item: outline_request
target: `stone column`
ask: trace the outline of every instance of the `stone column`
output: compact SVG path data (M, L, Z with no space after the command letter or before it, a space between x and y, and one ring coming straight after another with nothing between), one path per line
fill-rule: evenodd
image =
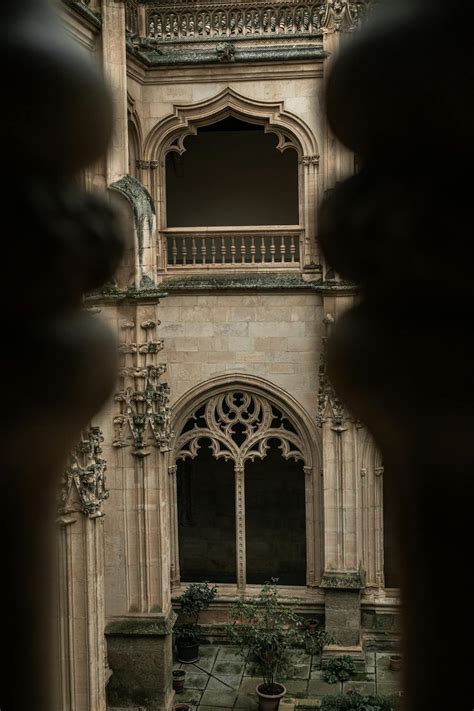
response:
M78 446L74 449L63 478L58 523L57 547L58 555L58 618L60 674L59 709L63 711L106 711L105 689L108 676L105 648L104 577L104 567L102 503L108 495L105 485L104 473L107 465L101 455L102 436L99 428L93 427L84 434Z
M471 642L474 636L474 616L462 611L462 601L474 587L472 560L472 512L474 504L474 376L471 337L474 309L472 192L474 61L472 37L474 10L472 3L447 3L443 0L394 0L381 7L379 18L340 53L327 84L327 111L335 134L364 159L362 172L336 187L320 215L320 236L327 259L342 276L361 284L361 301L338 321L328 344L329 376L346 403L369 427L383 455L385 484L397 509L395 518L400 549L402 590L404 711L430 711L448 703L453 710L472 707ZM443 136L443 170L439 171L439 136ZM441 44L449 61L437 63ZM446 596L446 581L455 583L452 594ZM444 277L442 296L439 290L440 275Z
M325 599L326 629L338 643L325 650L325 654L349 654L362 658L360 592L364 585L363 574L360 569L361 558L358 531L358 520L360 516L359 483L357 468L357 422L347 410L334 390L327 374L326 355L326 336L323 340L321 362L319 372L318 423L322 431L322 456L324 511L324 572L320 587L326 590ZM324 320L328 335L336 319L328 312ZM328 306L327 299L323 305Z
M114 112L114 119L112 139L107 156L106 177L107 186L114 183L128 173L129 158L128 143L128 118L126 60L125 5L124 0L102 0L101 12L102 16L102 54L103 70L112 96Z
M2 569L1 604L4 615L2 632L5 641L0 698L1 709L48 711L54 708L53 691L57 685L57 669L52 648L54 529L55 494L66 458L86 423L109 395L115 376L115 340L100 322L79 310L84 293L100 285L112 275L120 254L120 242L111 210L96 197L80 193L76 176L104 153L111 130L111 111L103 84L79 48L70 43L48 3L41 0L3 0L0 15L4 37L0 50L4 66L8 66L2 88L3 106L0 118L3 163L11 168L1 196L4 235L1 272L3 288L9 299L3 317L3 334L9 344L1 353L2 420L0 458L2 481L2 510L0 533L2 544Z
M172 664L172 629L175 617L171 607L170 552L169 468L170 410L168 403L169 390L167 384L160 381L166 369L158 360L164 342L158 338L157 300L122 305L127 318L122 321L120 351L122 360L116 397L115 434L113 445L117 453L117 474L122 480L122 511L113 513L117 525L107 530L107 548L123 547L126 585L120 600L113 600L114 569L107 570L111 613L106 627L109 663L113 673L108 688L109 704L119 707L142 705L153 711L169 711L173 700L171 672Z

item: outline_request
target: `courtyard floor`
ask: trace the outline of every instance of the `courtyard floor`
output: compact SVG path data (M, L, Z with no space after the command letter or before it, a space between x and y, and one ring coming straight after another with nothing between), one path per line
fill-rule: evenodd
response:
M175 703L186 702L193 710L210 711L237 709L256 711L258 705L255 687L263 680L256 675L255 664L244 662L238 649L230 646L200 646L200 659L194 664L175 664L173 668L186 670L185 690L177 695ZM281 710L285 706L291 708L291 699L311 699L317 700L326 695L340 693L349 689L354 689L364 694L376 694L385 695L398 693L400 686L400 672L394 672L389 669L389 653L366 653L366 670L359 672L354 680L343 684L328 684L323 681L318 657L308 654L303 650L295 650L292 654L292 662L294 669L291 679L282 680L287 689L286 703L280 705Z

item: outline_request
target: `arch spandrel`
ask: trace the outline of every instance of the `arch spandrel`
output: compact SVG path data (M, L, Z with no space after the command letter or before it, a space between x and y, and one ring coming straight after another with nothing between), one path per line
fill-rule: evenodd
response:
M215 96L200 102L176 105L173 114L160 121L150 132L145 140L144 151L145 160L160 160L169 151L176 151L181 154L185 151L184 142L187 137L196 134L198 127L211 124L230 116L249 122L264 125L266 132L276 133L278 140L277 150L283 151L290 147L296 149L300 157L308 156L319 157L319 150L316 138L308 125L300 117L284 109L284 101L266 101L251 99L230 88L226 88Z

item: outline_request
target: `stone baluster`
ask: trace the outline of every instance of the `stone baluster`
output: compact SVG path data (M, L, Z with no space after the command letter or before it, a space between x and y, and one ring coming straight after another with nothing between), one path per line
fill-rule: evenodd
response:
M396 507L403 600L403 623L405 711L427 711L448 704L453 710L472 707L469 650L474 629L469 600L473 586L471 521L474 502L474 449L471 442L474 425L474 381L470 335L474 314L474 285L472 273L472 190L474 54L472 39L474 8L469 2L448 3L443 0L394 0L379 9L363 31L346 44L332 68L327 87L327 112L334 134L361 157L361 172L335 187L320 215L320 236L327 260L343 277L361 284L361 301L338 320L328 343L329 378L352 411L369 426L383 455L386 488ZM440 138L443 146L443 166L440 170ZM439 63L440 46L447 60Z
M2 351L1 364L3 424L1 432L2 514L1 518L3 635L6 643L0 699L1 709L50 711L54 706L53 692L57 667L52 655L53 554L55 494L67 456L78 438L81 429L108 396L114 382L115 340L97 318L81 311L82 295L111 277L122 248L111 209L97 197L80 193L75 176L104 153L111 130L111 105L100 77L79 50L71 46L47 2L40 0L4 0L0 13L3 36L0 53L8 69L3 82L3 107L0 119L3 161L10 171L1 196L3 229L2 277L5 299L3 329L6 346Z

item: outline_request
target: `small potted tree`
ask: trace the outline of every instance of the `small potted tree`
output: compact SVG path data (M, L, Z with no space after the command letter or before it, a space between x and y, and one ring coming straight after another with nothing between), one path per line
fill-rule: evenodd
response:
M282 605L278 595L277 578L265 584L257 598L241 599L230 610L231 622L227 627L228 636L231 642L240 648L245 657L252 655L257 659L264 681L257 686L256 692L259 698L259 711L275 711L286 692L285 686L276 680L278 675L284 676L289 667L289 650L302 644L304 640L304 624L302 618Z
M197 661L199 657L199 632L198 621L200 612L206 609L216 596L218 589L214 586L210 586L208 582L190 584L185 592L177 600L180 605L181 612L189 622L185 624L175 627L175 635L177 650L177 660L184 663L191 663Z

